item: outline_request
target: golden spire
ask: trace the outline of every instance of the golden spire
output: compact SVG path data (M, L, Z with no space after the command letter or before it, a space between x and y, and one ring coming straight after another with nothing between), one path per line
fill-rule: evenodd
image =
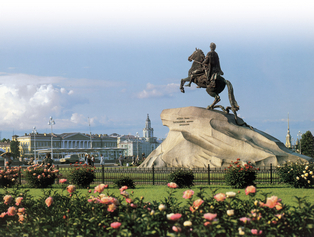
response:
M291 143L290 126L289 128L289 112L288 115L288 129L286 137L286 141L285 146L288 148L292 148Z

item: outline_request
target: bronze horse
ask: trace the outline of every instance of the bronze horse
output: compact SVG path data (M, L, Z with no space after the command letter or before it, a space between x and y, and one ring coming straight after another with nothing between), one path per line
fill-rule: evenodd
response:
M206 92L211 96L215 98L213 103L206 108L212 110L215 108L221 108L225 112L229 113L231 109L235 116L235 119L238 125L242 125L246 125L246 123L242 124L239 124L237 120L237 115L236 111L238 111L239 107L235 99L231 82L225 79L221 76L215 73L209 82L205 70L205 69L202 63L205 58L205 56L202 50L197 48L188 58L189 62L193 61L192 65L188 73L188 77L181 80L180 89L182 93L185 93L184 86L186 82L189 82L188 87L193 82L200 88L206 88ZM223 91L226 85L228 89L228 95L231 106L225 108L220 105L216 105L220 100L219 94Z

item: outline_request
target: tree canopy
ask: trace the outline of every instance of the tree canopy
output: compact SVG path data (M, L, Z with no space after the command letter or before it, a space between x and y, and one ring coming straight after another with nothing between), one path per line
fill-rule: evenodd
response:
M14 140L10 142L10 148L13 158L16 158L20 156L19 145L19 141Z
M311 132L310 131L306 131L302 136L300 144L301 148L301 153L304 155L314 158L314 138Z

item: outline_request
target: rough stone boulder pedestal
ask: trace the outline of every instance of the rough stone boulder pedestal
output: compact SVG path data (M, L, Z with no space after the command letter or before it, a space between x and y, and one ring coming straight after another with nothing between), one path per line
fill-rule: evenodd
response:
M185 167L189 168L198 167L207 167L209 163L211 167L220 167L227 166L238 158L245 162L249 161L259 167L263 166L276 165L289 161L295 161L299 160L308 161L313 161L312 158L293 152L287 148L277 139L263 132L253 128L253 130L246 126L240 126L236 124L234 115L214 110L206 110L205 108L191 107L185 107L183 108L167 109L162 111L161 118L164 126L169 127L169 132L167 137L145 160L140 167L152 167L153 163L157 167ZM242 119L238 118L238 123L243 123Z

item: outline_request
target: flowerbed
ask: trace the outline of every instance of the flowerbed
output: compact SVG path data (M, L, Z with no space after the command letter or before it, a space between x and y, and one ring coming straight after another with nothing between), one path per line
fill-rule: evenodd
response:
M120 195L115 197L111 194L108 185L103 184L99 185L93 190L86 189L86 195L79 194L74 185L64 186L64 191L60 194L51 190L45 191L43 195L35 200L27 192L22 192L18 189L0 195L0 236L111 236L242 236L314 236L314 205L309 203L303 198L298 198L299 204L296 208L284 205L278 197L259 192L254 186L250 186L245 189L245 193L249 196L249 200L244 201L238 198L236 192L217 193L214 189L212 195L208 195L201 189L197 192L193 190L178 190L175 183L169 184L168 196L159 201L145 202L145 197L133 198L133 193L128 191L126 186L120 187ZM180 201L174 198L174 192L182 192L182 197L189 201L187 205L180 205ZM62 186L66 180L60 180Z

